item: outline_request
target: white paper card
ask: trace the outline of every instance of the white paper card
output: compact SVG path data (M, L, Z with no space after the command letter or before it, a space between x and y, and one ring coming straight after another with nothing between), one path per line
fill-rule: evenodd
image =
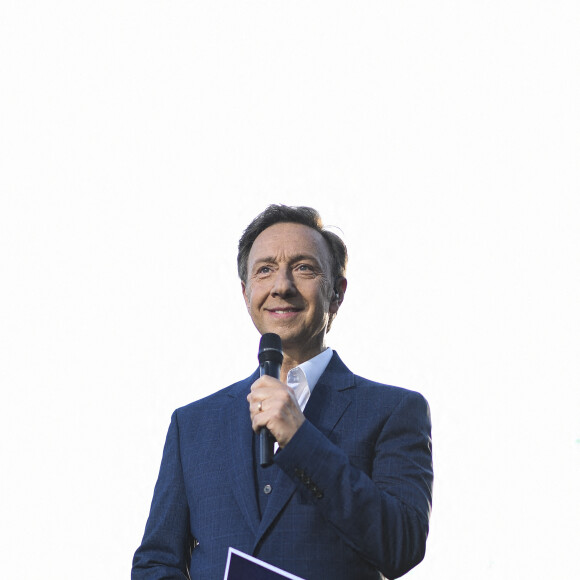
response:
M251 556L231 547L228 552L228 557L225 571L224 580L278 580L285 578L295 580L305 580Z

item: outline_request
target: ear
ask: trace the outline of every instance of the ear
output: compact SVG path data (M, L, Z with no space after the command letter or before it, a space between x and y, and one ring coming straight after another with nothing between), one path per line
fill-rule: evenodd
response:
M329 308L329 314L336 314L339 308L343 301L347 286L347 281L345 277L341 277L336 280L333 294Z
M246 305L246 306L249 311L250 307L250 303L248 295L246 293L246 285L242 280L241 285L242 291Z

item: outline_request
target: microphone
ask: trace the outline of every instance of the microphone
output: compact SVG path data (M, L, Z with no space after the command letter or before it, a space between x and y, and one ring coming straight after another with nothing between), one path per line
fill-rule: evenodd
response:
M258 358L260 366L260 376L266 375L279 379L281 366L283 359L282 345L280 336L274 333L265 333L260 340ZM259 436L260 466L265 467L271 464L273 459L274 439L266 427L261 427Z

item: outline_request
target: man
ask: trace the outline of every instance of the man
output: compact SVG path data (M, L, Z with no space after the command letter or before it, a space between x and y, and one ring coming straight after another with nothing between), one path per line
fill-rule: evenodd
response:
M259 333L276 333L281 337L284 356L279 380L255 372L252 376L173 413L144 539L134 558L132 579L223 579L228 547L231 546L308 580L360 580L398 577L420 562L424 556L431 503L432 473L429 409L421 394L375 383L352 374L333 351L325 346L325 336L345 296L347 250L339 237L323 229L319 214L311 208L271 205L249 225L239 242L238 268L247 309ZM261 467L258 458L257 433L265 426L278 442L272 466Z

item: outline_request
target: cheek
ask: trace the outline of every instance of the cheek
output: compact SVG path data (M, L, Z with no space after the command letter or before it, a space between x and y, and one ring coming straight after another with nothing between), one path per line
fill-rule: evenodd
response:
M250 293L244 295L246 307L248 312L250 313L254 310L256 309L256 298L254 294L250 292Z
M245 300L248 311L252 311L259 310L260 305L263 301L263 292L261 292L259 288L252 287L249 291L248 288L244 296Z

